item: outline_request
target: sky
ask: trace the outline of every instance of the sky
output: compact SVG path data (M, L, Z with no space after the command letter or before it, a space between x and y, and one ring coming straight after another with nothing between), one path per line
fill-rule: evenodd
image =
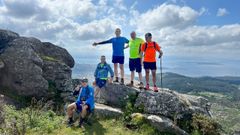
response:
M14 31L25 36L37 37L43 41L49 41L67 49L73 56L78 63L82 63L77 59L92 58L96 58L101 55L105 55L111 57L112 53L111 49L111 45L93 47L91 43L109 39L114 36L114 32L117 27L122 28L122 35L130 39L129 32L136 31L138 36L143 38L145 33L151 32L153 36L153 40L160 44L164 52L164 56L167 60L180 59L186 59L192 61L208 61L212 62L217 61L233 61L236 66L240 64L239 54L240 54L240 0L147 0L0 0L0 28ZM128 49L124 52L128 57Z

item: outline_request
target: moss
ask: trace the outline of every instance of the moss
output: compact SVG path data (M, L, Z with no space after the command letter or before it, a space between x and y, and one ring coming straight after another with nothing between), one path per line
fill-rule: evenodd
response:
M49 56L44 56L40 55L41 58L46 61L57 62L59 62L59 60L53 57Z

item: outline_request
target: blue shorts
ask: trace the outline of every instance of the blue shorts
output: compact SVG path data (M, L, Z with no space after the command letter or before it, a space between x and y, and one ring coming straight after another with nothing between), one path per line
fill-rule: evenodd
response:
M100 89L106 85L107 80L96 78L96 84Z
M130 71L135 71L136 69L136 72L141 73L142 69L141 60L140 58L132 59L130 57L129 62L129 67Z
M115 63L124 64L124 56L112 56L112 63Z
M75 103L77 107L77 112L82 112L82 102L77 102ZM87 111L90 111L90 105L88 104L86 104L88 107Z
M156 62L144 62L144 69L156 70L157 69Z

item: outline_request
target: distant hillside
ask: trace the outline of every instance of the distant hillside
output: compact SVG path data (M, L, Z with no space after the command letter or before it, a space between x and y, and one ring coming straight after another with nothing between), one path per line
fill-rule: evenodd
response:
M240 91L239 89L240 83L240 77L189 77L181 75L174 73L164 73L163 76L163 87L164 87L176 90L183 93L194 92L206 91L211 92L230 93L236 92ZM157 84L159 87L161 86L160 81L160 74L157 74L158 81Z

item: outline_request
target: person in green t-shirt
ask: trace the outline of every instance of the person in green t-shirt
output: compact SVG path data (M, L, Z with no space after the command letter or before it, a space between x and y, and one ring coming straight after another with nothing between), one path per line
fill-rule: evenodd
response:
M136 33L133 31L132 33L131 31L130 37L131 35L131 40L130 40L128 45L125 48L125 49L129 47L130 49L129 67L129 68L131 72L131 82L128 84L126 85L132 87L134 84L134 72L135 70L138 73L139 77L140 84L139 82L138 86L139 84L140 88L143 87L142 76L142 72L141 74L142 68L142 59L140 53L141 44L144 43L144 40L140 38L136 37Z

